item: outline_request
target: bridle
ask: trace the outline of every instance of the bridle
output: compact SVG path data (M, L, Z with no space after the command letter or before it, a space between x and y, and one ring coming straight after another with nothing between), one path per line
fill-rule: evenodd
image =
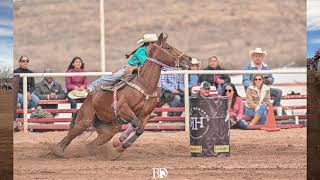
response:
M184 52L183 52L177 57L172 54L162 47L162 42L160 46L155 43L151 44L156 47L158 49L162 51L168 55L174 58L175 60L176 67L180 68L179 67L179 63L180 59L184 54ZM173 68L157 60L152 58L148 58L148 59L152 59L151 61L167 69ZM174 49L176 52L178 51Z

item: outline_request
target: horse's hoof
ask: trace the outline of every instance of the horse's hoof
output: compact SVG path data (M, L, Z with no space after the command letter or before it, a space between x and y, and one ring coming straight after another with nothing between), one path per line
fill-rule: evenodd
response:
M113 161L119 159L121 157L122 153L119 153L116 147L115 149L113 146L110 146L108 149L108 155L109 159Z
M121 146L117 148L117 151L120 153L124 152L126 149L127 148L124 148L121 144Z
M113 155L111 158L112 161L114 161L120 158L121 157L121 153L120 153L116 155Z
M64 152L62 148L58 145L56 146L52 146L51 151L52 149L52 153L58 157L64 157Z
M120 138L120 133L118 133L114 135L112 139L113 148L114 147L119 147L122 143L119 138Z

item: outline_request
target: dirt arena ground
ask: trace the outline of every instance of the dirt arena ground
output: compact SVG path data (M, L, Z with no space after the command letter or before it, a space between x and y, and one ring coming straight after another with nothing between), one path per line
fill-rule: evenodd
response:
M190 157L189 148L189 138L185 132L145 132L131 148L124 152L118 160L112 161L110 159L111 152L109 143L97 149L95 155L90 155L84 146L94 138L96 134L85 133L79 137L67 148L64 159L58 158L50 154L50 146L62 139L67 132L25 133L19 132L14 134L14 179L152 179L152 168L160 167L167 168L169 174L167 179L292 179L306 179L306 128L300 129L282 130L278 132L269 133L264 131L253 131L231 130L231 157L227 158L219 157L201 158Z

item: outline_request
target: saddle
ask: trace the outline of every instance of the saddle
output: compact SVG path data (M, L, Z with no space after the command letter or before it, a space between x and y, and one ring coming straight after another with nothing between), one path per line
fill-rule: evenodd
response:
M125 88L126 82L129 82L133 80L138 74L138 69L135 69L133 72L127 75L126 75L118 80L114 82L107 83L100 86L100 88L104 91L114 92L117 89L118 90L123 88L124 86Z

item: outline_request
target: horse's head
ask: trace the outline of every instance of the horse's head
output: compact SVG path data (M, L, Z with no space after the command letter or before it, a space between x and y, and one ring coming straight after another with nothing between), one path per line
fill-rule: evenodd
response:
M155 59L169 66L173 67L178 66L182 68L183 69L188 69L191 62L192 58L181 51L180 51L167 43L166 41L168 36L161 33L158 39L152 46L150 50L150 56Z

